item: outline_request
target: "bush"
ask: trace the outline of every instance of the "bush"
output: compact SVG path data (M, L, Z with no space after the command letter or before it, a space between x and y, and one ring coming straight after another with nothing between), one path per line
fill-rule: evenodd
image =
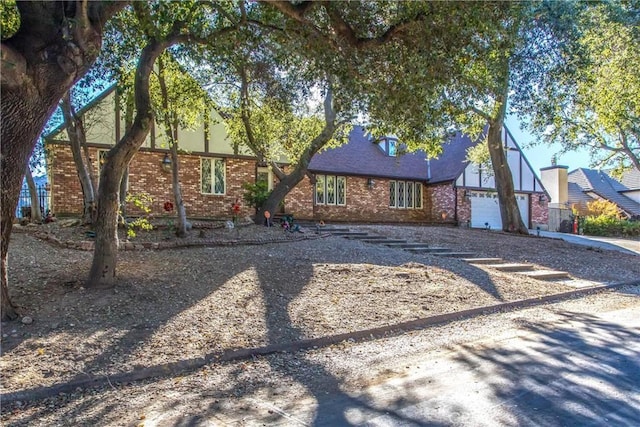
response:
M245 183L242 185L245 192L243 195L243 198L248 205L257 209L261 208L272 192L268 189L268 183L264 181L261 181L254 184L249 183Z
M587 217L594 217L605 216L613 218L620 218L619 210L616 204L610 201L600 199L602 200L595 200L587 203Z
M132 203L136 208L142 212L142 215L135 219L130 221L125 221L126 229L128 238L131 239L136 237L136 229L143 231L148 231L154 229L148 218L151 212L151 206L153 203L152 197L146 193L140 193L138 194L127 194L125 201L128 203Z
M640 222L636 221L631 221L624 219L620 219L606 215L585 217L583 227L584 234L598 236L640 236Z

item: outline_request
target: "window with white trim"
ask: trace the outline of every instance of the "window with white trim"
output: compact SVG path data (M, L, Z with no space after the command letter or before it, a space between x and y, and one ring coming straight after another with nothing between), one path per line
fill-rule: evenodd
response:
M315 205L333 205L344 206L346 203L346 177L342 176L326 175L316 175L315 192Z
M273 173L269 167L257 167L256 183L260 182L264 182L267 183L267 189L272 191L273 187Z
M401 209L422 209L423 205L422 198L422 185L420 182L402 181L389 181L389 207Z
M226 187L226 180L225 163L224 159L214 158L201 158L201 194L207 194L224 195Z

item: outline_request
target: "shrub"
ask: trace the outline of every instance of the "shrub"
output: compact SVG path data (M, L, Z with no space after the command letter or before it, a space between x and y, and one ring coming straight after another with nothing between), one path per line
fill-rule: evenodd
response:
M606 200L595 200L587 203L587 211L586 216L590 217L594 217L605 216L613 218L620 218L619 210L616 204L610 201Z
M264 181L260 181L254 184L249 183L245 183L242 185L245 192L243 195L243 198L248 205L257 209L261 208L272 192L268 189L268 183Z
M127 236L129 239L136 237L136 229L144 231L148 231L154 229L148 218L151 211L151 206L153 203L152 197L146 193L140 193L138 194L127 194L126 199L126 203L133 203L135 207L141 211L143 215L131 221L125 221L126 226Z
M640 221L631 221L624 219L615 218L605 215L600 215L598 216L585 218L583 228L584 234L598 236L630 236L628 237L640 236Z

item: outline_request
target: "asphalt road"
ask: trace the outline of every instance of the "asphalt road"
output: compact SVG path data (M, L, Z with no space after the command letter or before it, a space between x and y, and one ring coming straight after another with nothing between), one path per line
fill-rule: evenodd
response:
M409 367L402 375L388 377L373 386L356 393L336 393L323 396L315 401L300 402L287 411L281 410L276 402L253 400L252 404L268 409L270 414L280 414L279 421L261 424L259 419L243 419L242 425L297 425L330 426L353 425L378 426L640 426L640 297L634 307L598 313L565 312L559 320L523 322L522 326L492 337L489 330L485 339L426 354L422 360L402 360L397 363Z

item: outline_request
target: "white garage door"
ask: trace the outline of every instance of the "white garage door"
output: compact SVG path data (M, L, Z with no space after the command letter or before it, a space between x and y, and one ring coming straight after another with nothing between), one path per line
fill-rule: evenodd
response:
M487 223L493 229L502 229L502 225L497 193L493 192L470 192L471 202L471 227L478 228L485 228ZM529 221L529 195L525 194L516 194L516 198L523 221L528 227Z

